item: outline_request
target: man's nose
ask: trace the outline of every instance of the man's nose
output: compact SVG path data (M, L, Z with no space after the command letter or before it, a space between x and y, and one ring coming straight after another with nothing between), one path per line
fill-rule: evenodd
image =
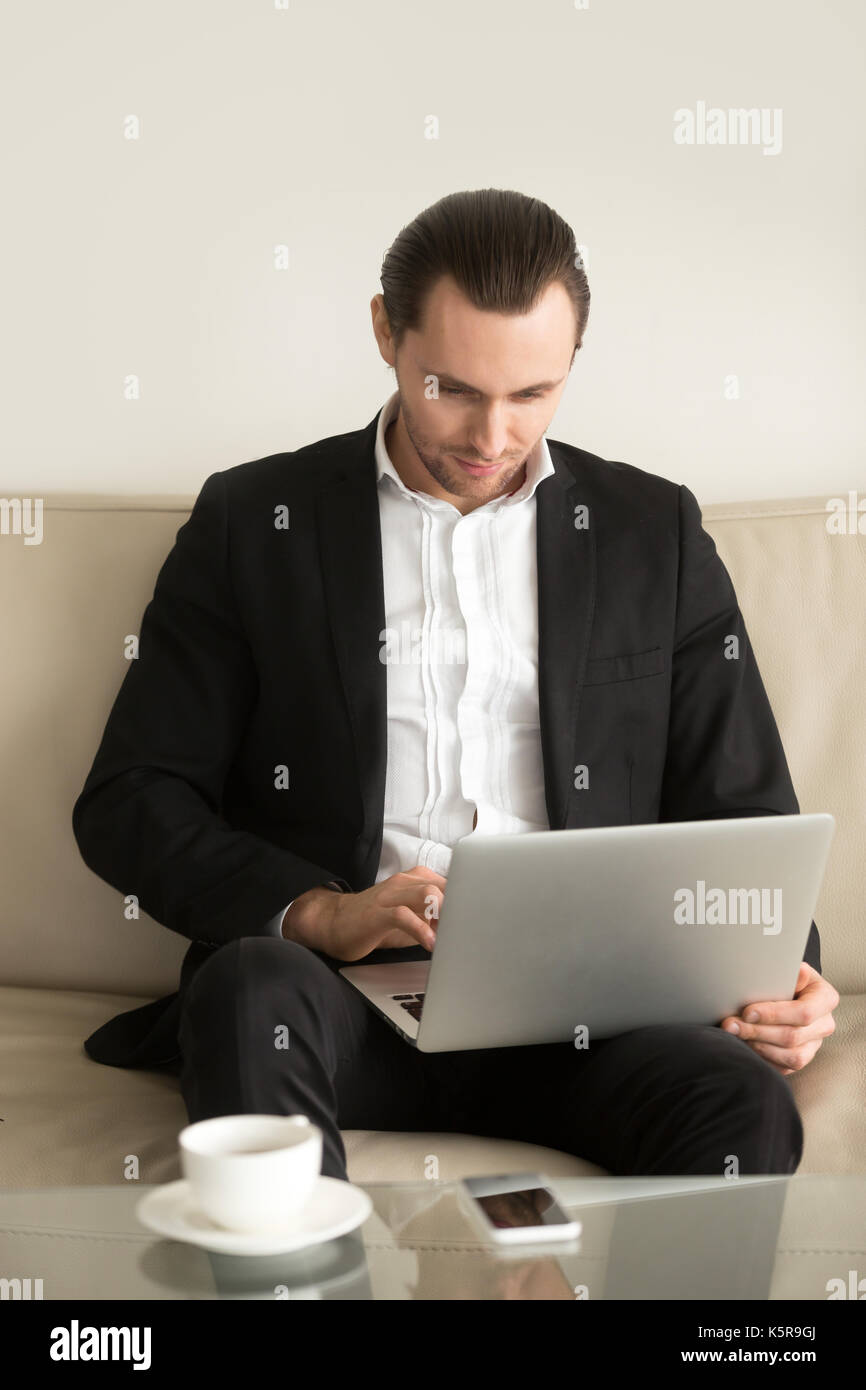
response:
M480 410L470 429L470 438L474 453L474 458L469 458L470 462L477 458L479 462L490 463L502 462L508 447L508 435L506 411L505 406L491 405Z

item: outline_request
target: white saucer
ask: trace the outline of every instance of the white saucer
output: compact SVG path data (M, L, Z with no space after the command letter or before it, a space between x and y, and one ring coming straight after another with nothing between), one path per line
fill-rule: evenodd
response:
M290 1226L251 1234L230 1231L216 1225L194 1203L190 1183L184 1179L161 1185L142 1197L136 1207L136 1215L142 1224L164 1236L196 1245L208 1250L240 1255L262 1255L287 1253L334 1239L354 1229L367 1219L372 1210L372 1201L364 1191L347 1182L320 1175L307 1204Z

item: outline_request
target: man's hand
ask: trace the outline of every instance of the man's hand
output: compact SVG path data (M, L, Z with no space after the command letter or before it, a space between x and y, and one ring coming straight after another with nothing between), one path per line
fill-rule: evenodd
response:
M784 1075L800 1070L811 1061L824 1039L835 1031L835 1022L832 1015L839 1002L839 995L835 988L811 966L803 962L799 970L794 999L755 1003L745 1006L740 1015L723 1018L721 1025L725 1030L737 1034Z
M438 919L447 879L426 866L418 865L405 872L400 872L359 893L339 894L325 888L315 888L297 898L284 917L282 931L285 938L321 951L333 958L349 962L360 959L378 948L402 948L421 945L432 952L435 942Z

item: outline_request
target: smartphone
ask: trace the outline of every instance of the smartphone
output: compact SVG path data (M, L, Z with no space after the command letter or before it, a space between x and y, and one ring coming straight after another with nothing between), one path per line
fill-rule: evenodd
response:
M583 1223L571 1219L562 1208L544 1174L522 1173L462 1179L460 1186L462 1205L478 1230L489 1240L505 1246L523 1246L572 1241L579 1237Z

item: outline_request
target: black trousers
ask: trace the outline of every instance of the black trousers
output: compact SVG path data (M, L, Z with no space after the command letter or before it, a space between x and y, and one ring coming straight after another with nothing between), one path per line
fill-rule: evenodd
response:
M526 1141L575 1154L617 1175L670 1175L791 1174L802 1157L803 1126L787 1079L741 1040L714 1026L663 1025L644 1027L576 1049L571 1042L442 1053L423 1053L405 1043L336 972L339 964L304 946L274 938L247 936L224 945L200 966L184 992L179 1025L181 1087L190 1122L230 1113L304 1113L324 1131L322 1174L347 1181L346 1156L340 1129L443 1131Z

